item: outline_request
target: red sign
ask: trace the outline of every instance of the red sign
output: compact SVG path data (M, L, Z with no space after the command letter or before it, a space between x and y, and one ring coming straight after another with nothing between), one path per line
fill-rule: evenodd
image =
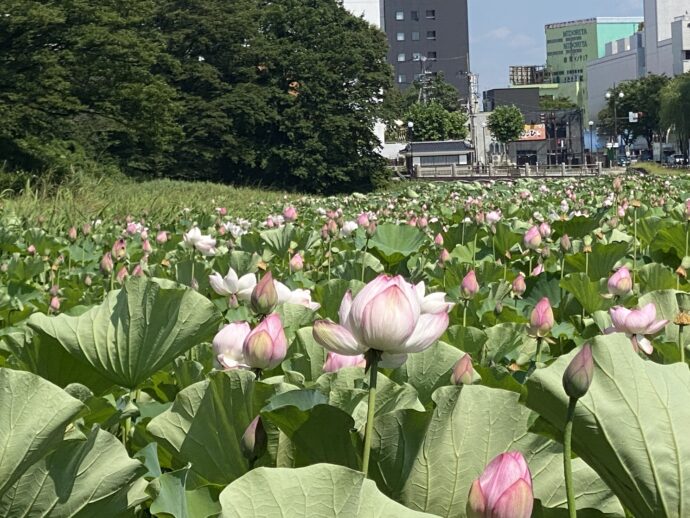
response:
M546 139L546 124L535 124L533 125L525 125L524 130L521 135L518 141L540 141Z

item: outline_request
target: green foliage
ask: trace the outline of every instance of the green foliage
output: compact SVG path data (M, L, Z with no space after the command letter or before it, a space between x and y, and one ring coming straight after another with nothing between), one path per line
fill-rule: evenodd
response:
M690 134L690 74L685 74L676 77L667 84L661 92L661 120L663 129L672 129L677 139L680 146L684 153L688 152L687 145Z
M524 118L519 109L515 106L499 106L488 116L488 127L492 135L501 143L507 143L516 140L524 130Z
M570 98L566 97L558 96L557 97L551 96L540 96L540 109L545 111L550 110L565 110L574 109L578 108L577 104L573 102Z
M412 139L418 141L459 140L465 139L468 133L467 122L468 120L466 114L458 111L452 112L447 111L438 101L433 101L427 104L423 104L419 103L412 106L404 119L410 121L414 124Z

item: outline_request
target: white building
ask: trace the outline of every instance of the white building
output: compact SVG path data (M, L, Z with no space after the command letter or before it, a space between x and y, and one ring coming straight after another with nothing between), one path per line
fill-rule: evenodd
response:
M690 15L686 14L676 18L672 24L672 35L673 75L679 75L690 72Z

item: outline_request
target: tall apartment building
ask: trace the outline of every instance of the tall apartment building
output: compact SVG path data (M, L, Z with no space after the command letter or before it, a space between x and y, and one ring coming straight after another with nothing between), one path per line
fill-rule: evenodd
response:
M415 80L442 72L446 80L458 89L462 98L468 98L470 85L469 76L470 67L467 0L343 0L344 7L357 16L363 16L367 21L380 28L386 33L389 44L388 62L394 67L395 81L402 90L411 85Z

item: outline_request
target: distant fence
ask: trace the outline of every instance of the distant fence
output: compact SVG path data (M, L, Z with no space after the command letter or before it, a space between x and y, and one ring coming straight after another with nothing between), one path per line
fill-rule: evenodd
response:
M404 167L398 166L391 168L395 179L457 180L482 180L528 178L590 177L600 175L602 171L602 163L592 165L574 166L564 164L552 166L533 166L529 165L519 166L505 166L481 165L415 166L412 171L407 171Z

